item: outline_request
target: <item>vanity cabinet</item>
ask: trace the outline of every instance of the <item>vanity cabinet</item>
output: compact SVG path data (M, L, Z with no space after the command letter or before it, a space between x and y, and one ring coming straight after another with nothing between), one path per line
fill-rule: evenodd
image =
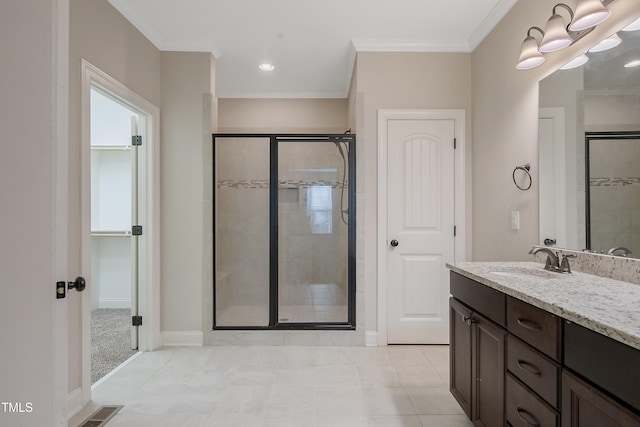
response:
M478 286L476 282L457 274L452 273L451 290L453 296L450 301L450 340L451 344L450 391L475 425L490 427L504 425L504 359L506 338L504 294L484 286Z
M450 391L476 426L547 427L640 427L640 351L515 298L452 271L451 275L450 324Z
M507 371L506 416L508 423L514 427L526 426L557 427L560 421L559 406L560 353L561 324L559 317L512 297L508 296L506 300L507 306L507 329L509 334L507 342Z

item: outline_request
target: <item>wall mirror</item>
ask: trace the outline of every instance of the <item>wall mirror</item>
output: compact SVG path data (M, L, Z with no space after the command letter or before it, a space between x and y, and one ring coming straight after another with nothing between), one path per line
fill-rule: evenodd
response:
M560 248L579 250L588 249L602 254L620 246L630 250L631 254L624 254L625 250L619 250L614 254L640 258L640 67L624 67L627 62L640 59L640 31L620 31L621 44L611 50L586 53L590 61L575 69L559 70L542 80L539 85L539 190L540 204L539 244L553 244Z

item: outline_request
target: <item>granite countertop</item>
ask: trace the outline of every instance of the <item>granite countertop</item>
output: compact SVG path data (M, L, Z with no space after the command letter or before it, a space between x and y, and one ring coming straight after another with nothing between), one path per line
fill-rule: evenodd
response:
M448 269L509 295L635 348L640 350L640 285L578 272L569 274L544 271L544 265L536 262L465 262L446 265ZM522 272L536 274L531 276ZM496 271L504 273L496 275Z

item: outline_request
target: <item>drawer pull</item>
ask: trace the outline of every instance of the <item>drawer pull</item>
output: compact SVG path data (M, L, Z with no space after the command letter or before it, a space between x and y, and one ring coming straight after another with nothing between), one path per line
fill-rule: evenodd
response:
M524 409L518 406L517 411L517 415L525 422L530 425L535 427L539 427L540 425L536 418L534 416Z
M535 323L527 320L526 319L518 318L516 322L524 328L533 331L539 332L541 331L541 327Z
M541 376L541 371L534 365L521 359L517 360L517 365L522 369L532 374L537 376Z

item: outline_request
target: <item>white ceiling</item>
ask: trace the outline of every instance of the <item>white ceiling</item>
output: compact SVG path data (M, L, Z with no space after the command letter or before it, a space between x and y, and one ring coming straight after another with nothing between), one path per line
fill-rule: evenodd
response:
M221 98L343 98L347 96L356 51L471 52L518 0L215 0L108 0L111 4L147 37L159 50L211 52L216 56L216 95ZM265 73L257 68L262 61L275 64L275 71Z

